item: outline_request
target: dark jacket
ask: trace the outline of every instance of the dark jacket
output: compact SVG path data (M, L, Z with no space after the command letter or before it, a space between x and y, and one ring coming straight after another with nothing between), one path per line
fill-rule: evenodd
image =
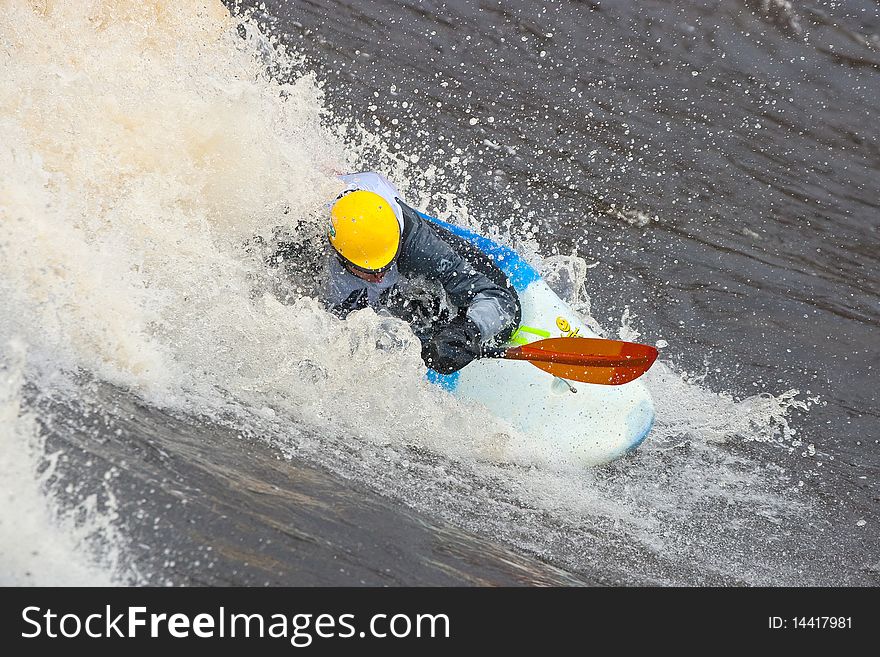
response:
M381 283L369 283L353 275L331 257L331 282L327 299L332 311L342 317L357 309L369 306L386 309L393 315L410 322L417 335L424 340L432 332L425 324L441 325L451 317L444 313L437 298L427 305L424 297L416 300L407 297L401 280L418 278L439 283L447 298L457 312L467 316L479 329L482 343L505 341L518 326L521 312L518 296L504 274L491 259L468 242L438 225L424 219L413 209L396 199L402 210L403 220L400 255Z

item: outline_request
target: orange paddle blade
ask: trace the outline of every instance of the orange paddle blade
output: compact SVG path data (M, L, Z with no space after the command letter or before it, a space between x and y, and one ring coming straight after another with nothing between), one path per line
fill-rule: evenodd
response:
M507 359L529 361L535 366L555 376L570 380L603 385L618 385L632 381L646 372L658 357L657 349L651 346L628 342L592 338L562 337L541 340L507 350L498 356Z

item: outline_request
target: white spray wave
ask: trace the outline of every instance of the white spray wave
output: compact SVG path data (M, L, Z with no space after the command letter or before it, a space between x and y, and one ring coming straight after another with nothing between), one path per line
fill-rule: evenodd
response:
M0 360L0 480L2 484L0 510L0 585L65 586L105 586L138 580L137 572L124 568L121 556L124 544L119 531L115 500L109 487L104 488L104 499L100 507L97 494L90 494L72 505L69 499L62 500L52 484L59 453L48 453L36 417L23 406L24 374L26 370L25 346L20 340L14 340L4 346L9 358ZM65 496L70 497L76 491L67 491Z

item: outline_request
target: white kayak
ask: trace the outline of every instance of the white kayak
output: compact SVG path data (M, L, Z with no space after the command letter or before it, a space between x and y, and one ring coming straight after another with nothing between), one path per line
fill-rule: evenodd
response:
M481 359L449 376L428 370L429 379L458 397L479 402L500 418L544 443L549 450L558 451L569 461L573 460L586 466L600 465L617 458L640 445L648 435L654 420L654 405L648 389L640 379L621 385L602 385L563 381L525 362L496 359ZM552 337L598 337L572 309L553 292L539 274L514 251L473 232L420 213L423 217L471 243L491 258L504 272L519 295L522 311L520 327L510 340L509 347Z

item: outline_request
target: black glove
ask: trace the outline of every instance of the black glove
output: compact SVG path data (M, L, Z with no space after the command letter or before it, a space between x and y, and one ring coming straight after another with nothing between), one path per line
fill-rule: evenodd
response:
M480 347L481 339L480 331L476 324L464 315L458 315L447 324L438 330L430 339L423 343L422 352L422 357L427 366L442 374L450 374L459 370L481 355Z

